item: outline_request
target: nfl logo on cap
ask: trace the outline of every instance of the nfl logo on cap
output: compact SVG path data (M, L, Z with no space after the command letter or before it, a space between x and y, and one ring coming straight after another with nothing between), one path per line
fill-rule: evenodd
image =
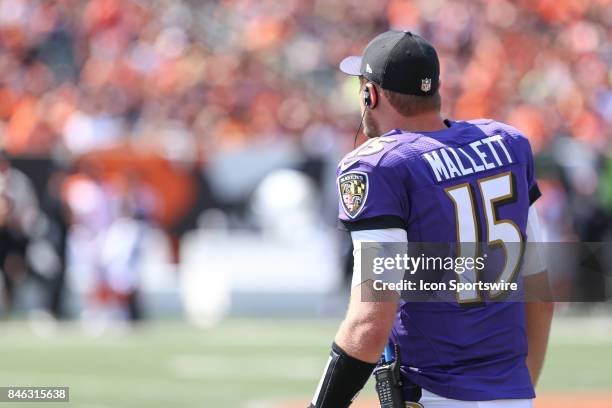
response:
M426 78L421 80L421 89L423 92L427 92L431 90L431 86L432 82L431 78Z

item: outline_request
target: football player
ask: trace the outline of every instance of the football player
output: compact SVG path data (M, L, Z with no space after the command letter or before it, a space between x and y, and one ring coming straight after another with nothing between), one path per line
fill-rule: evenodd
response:
M523 243L539 240L538 216L533 205L540 195L535 176L532 152L527 138L511 126L489 119L459 121L442 119L438 55L433 46L423 38L410 32L388 31L374 38L360 56L346 57L339 66L343 72L359 77L363 132L370 140L345 157L338 166L339 218L341 226L350 232L354 243L355 268L348 311L336 335L327 364L310 406L316 408L341 408L349 406L369 378L386 346L402 350L398 360L403 401L383 406L470 407L526 408L533 406L534 391L543 363L552 315L552 304L547 302L494 301L497 293L478 291L459 294L456 301L424 302L407 301L394 291L387 291L379 301L363 301L374 290L371 279L361 272L361 242L401 242L410 248L411 243L444 242L459 246L464 243L480 243L505 254L502 276L510 280L521 266L530 279L545 283L545 268L538 254L523 257Z

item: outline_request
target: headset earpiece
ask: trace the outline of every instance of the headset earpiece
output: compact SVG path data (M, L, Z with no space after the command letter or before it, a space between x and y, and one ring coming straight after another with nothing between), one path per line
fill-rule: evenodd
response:
M368 87L366 86L364 89L363 93L363 97L364 105L368 108L370 108L372 103L370 91Z
M370 109L374 109L377 105L378 96L377 91L373 84L369 83L365 85L363 93L363 101L365 106Z

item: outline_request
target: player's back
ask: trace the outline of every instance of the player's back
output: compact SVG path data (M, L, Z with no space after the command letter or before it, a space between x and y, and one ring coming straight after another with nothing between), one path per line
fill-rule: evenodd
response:
M526 227L529 204L539 195L534 179L532 155L527 139L510 126L489 120L465 122L448 122L449 128L437 132L413 133L394 131L372 141L345 158L341 164L338 183L342 199L341 220L348 229L367 229L397 227L406 229L409 243L460 243L481 242L503 253L505 261L499 271L499 279L512 280L520 266L520 243L526 241ZM500 294L475 291L458 295L458 301L432 302L402 302L390 341L400 344L402 355L402 373L413 382L437 394L450 398L465 400L484 400L510 398L533 398L533 390L525 362L527 347L523 304L516 302L492 302L491 298ZM466 245L461 255L476 257L476 245ZM361 182L361 192L346 188Z
M460 218L465 210L472 210L486 221L494 215L490 210L497 210L499 219L511 219L524 236L530 199L529 191L533 182L533 167L528 141L514 129L498 122L484 120L468 122L453 122L450 129L422 134L403 133L386 137L397 140L397 146L389 150L381 160L380 165L394 168L405 187L406 199L411 208L404 215L409 242L467 242L482 240L487 236L486 224L478 225L479 217L471 222ZM512 206L496 205L492 206L486 201L501 201L513 201ZM457 232L457 222L461 228Z

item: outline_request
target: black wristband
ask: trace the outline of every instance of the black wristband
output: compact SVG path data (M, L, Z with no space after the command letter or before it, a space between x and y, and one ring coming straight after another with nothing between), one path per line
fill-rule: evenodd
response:
M352 357L345 352L335 343L333 343L328 363L316 393L309 408L345 408L350 405L358 393L366 383L369 377L376 366L376 363L368 363Z

